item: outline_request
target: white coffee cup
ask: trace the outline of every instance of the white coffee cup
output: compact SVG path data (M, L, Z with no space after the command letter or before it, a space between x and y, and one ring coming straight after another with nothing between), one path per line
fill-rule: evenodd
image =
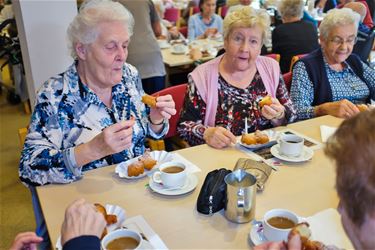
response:
M171 161L173 162L168 162L164 163L159 166L159 171L157 171L153 174L152 178L155 183L158 183L163 184L164 187L169 188L176 188L181 187L185 184L187 176L186 166L183 163L179 162L175 162Z
M292 228L294 226L299 222L298 216L294 213L288 210L284 209L272 209L267 212L264 216L263 221L263 231L264 235L268 241L286 241L289 233ZM275 224L271 225L270 223L270 219L273 218L279 219L275 217L280 217L285 218L293 222L294 225L289 228L280 228L275 226Z
M185 53L187 51L187 47L185 45L181 44L174 44L172 47L172 51L175 53Z
M106 250L107 249L107 245L112 241L116 239L122 238L124 237L128 238L132 238L135 240L134 243L138 242L137 246L136 244L132 245L134 247L132 248L128 248L131 246L129 245L127 249L141 249L142 242L142 238L140 234L137 232L132 230L126 229L118 229L108 233L101 241L101 243L102 249Z
M298 157L302 152L304 145L304 138L301 137L293 134L282 134L279 139L278 142L280 150L280 154L291 157Z

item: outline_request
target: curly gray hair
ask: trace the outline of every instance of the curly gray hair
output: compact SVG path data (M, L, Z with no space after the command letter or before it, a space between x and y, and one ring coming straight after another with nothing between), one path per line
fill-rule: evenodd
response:
M320 36L324 39L328 38L330 32L335 28L340 26L344 26L354 24L356 28L356 33L357 31L360 19L360 15L352 10L348 8L343 8L341 9L333 9L329 11L322 21L319 27Z
M297 17L301 18L303 15L304 5L304 1L302 0L284 0L282 1L281 1L278 7L280 14L283 17Z
M120 3L109 0L87 0L82 4L78 13L70 24L67 31L68 48L72 57L76 60L77 56L75 49L75 45L79 42L85 44L91 44L97 39L99 32L97 29L98 24L104 22L118 21L123 22L124 26L128 29L129 37L133 34L134 19L131 13Z
M245 6L239 10L231 12L232 13L227 14L223 22L223 29L224 39L227 39L230 34L234 28L249 28L253 27L257 25L262 29L262 34L263 44L267 38L267 36L270 31L270 18L267 12L262 9L256 10L249 6Z

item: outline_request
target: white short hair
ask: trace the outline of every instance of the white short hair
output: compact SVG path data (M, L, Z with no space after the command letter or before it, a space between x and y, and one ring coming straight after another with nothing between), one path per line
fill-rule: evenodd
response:
M133 34L134 19L131 13L120 3L109 0L87 0L82 4L78 13L70 24L67 31L68 48L72 57L76 60L77 56L75 49L75 45L79 42L85 44L90 44L94 42L97 38L99 34L97 27L100 23L104 22L108 22L117 21L123 22L124 26L128 29L129 37Z
M329 34L332 30L333 29L340 26L344 26L354 24L356 28L356 32L357 31L360 19L360 15L352 10L348 8L344 8L340 9L333 9L329 11L322 21L319 27L320 35L322 38L327 39L329 35Z
M262 9L256 10L249 6L245 6L240 9L227 14L223 22L223 28L224 38L227 38L234 28L250 28L256 25L260 27L262 31L263 44L266 39L268 35L270 28L270 18L267 12Z
M304 6L304 0L284 0L280 2L278 7L281 17L295 17L302 18L303 14Z

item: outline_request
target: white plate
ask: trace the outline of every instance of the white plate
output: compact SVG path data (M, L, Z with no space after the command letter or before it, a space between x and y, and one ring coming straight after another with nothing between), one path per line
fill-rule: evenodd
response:
M170 46L172 45L167 42L159 42L158 40L158 42L160 49L166 49L172 47Z
M157 164L153 168L151 171L145 169L144 173L140 175L136 176L133 176L129 177L128 174L127 170L128 166L136 161L137 161L140 156L118 164L115 169L115 171L119 176L120 178L133 179L137 179L145 177L147 174L151 173L156 169L157 169L159 165L165 162L172 161L173 159L173 154L165 151L152 151L150 154L153 159L157 161Z
M250 230L249 234L249 238L254 246L256 246L264 243L268 241L265 237L263 233L263 225L260 223L256 223L258 224L253 224Z
M300 156L295 157L283 155L284 154L280 154L280 146L277 144L273 146L270 151L273 156L279 159L290 162L302 162L310 160L313 156L314 155L314 151L310 148L306 146L303 147L303 150Z
M241 137L239 137L237 143L243 147L244 147L251 150L255 150L263 148L270 147L276 144L277 142L277 137L279 134L278 132L271 130L264 130L266 131L261 131L262 133L267 135L269 138L269 142L262 144L250 144L252 145L245 144L241 142Z
M198 178L193 174L187 174L187 178L186 182L182 188L178 189L172 189L164 188L161 184L155 183L150 177L149 184L150 189L157 193L171 196L184 194L194 190L198 183Z
M107 226L107 231L110 232L116 230L116 229L121 227L125 221L126 217L126 215L125 211L122 207L115 205L110 204L106 204L105 207L107 214L113 214L117 216L117 222L113 224ZM56 243L55 248L55 249L60 250L62 250L61 241L61 236L59 236Z

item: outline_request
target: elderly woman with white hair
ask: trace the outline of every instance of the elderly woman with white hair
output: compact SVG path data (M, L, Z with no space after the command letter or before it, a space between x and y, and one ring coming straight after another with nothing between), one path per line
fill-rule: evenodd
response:
M375 71L360 60L358 56L352 54L353 47L356 42L357 30L360 16L350 9L344 8L331 10L326 16L319 27L320 35L321 48L300 59L293 67L293 74L291 90L291 97L297 109L298 119L305 119L325 115L331 115L342 118L347 118L357 114L360 111L357 105L369 103L371 99L375 99Z
M21 181L33 191L33 205L39 206L34 186L38 186L53 183L69 183L82 178L83 172L121 162L143 154L145 150L144 141L147 136L159 139L168 132L168 119L176 113L174 101L170 95L157 97L156 107L148 108L141 101L141 97L144 93L140 81L140 77L136 68L126 63L127 51L132 33L134 22L132 15L122 4L113 2L109 0L98 0L85 2L68 28L69 47L75 61L66 71L47 80L41 87L37 95L37 100L20 160L19 173ZM40 236L44 232L37 232Z
M287 90L280 74L280 70L277 62L271 58L260 56L260 51L269 30L270 20L265 10L255 10L248 6L229 14L224 18L224 43L225 53L214 59L197 67L188 77L189 83L178 127L178 132L189 144L194 145L205 143L216 148L224 148L236 142L236 136L246 133L269 128L291 122L296 118L294 109L289 97ZM261 106L259 101L270 95L272 102L268 105ZM249 130L245 132L245 120L247 120Z
M282 73L288 72L290 68L291 58L296 55L308 53L318 48L319 48L317 28L310 22L302 20L301 19L303 15L304 5L304 0L285 0L280 2L278 7L283 23L275 27L275 28L272 32L272 49L273 53L280 54L280 66Z

